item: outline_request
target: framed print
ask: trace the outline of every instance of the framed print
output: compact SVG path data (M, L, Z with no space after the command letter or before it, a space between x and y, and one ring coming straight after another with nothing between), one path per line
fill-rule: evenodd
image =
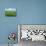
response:
M14 8L5 8L5 16L16 16L16 9Z

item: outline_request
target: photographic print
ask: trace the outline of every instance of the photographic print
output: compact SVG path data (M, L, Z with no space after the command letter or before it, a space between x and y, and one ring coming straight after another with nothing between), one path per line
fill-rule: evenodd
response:
M16 9L14 8L5 8L5 16L16 16Z

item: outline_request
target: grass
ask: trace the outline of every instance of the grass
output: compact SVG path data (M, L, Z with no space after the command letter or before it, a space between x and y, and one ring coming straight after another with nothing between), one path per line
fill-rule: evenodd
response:
M5 16L16 16L16 11L5 11Z

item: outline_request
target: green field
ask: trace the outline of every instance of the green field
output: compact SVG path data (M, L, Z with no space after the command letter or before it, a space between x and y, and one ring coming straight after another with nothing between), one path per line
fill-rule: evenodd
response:
M5 11L5 16L16 16L16 11Z

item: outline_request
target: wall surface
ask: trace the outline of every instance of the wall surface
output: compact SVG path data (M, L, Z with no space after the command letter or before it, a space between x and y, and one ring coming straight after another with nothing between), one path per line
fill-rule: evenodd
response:
M17 24L46 24L46 0L0 0L0 44L8 43L8 41L7 37L10 31L11 32L17 32L18 31L17 28ZM6 8L16 8L17 10L17 16L15 17L6 17L4 14L4 9ZM17 40L16 41L17 43Z

